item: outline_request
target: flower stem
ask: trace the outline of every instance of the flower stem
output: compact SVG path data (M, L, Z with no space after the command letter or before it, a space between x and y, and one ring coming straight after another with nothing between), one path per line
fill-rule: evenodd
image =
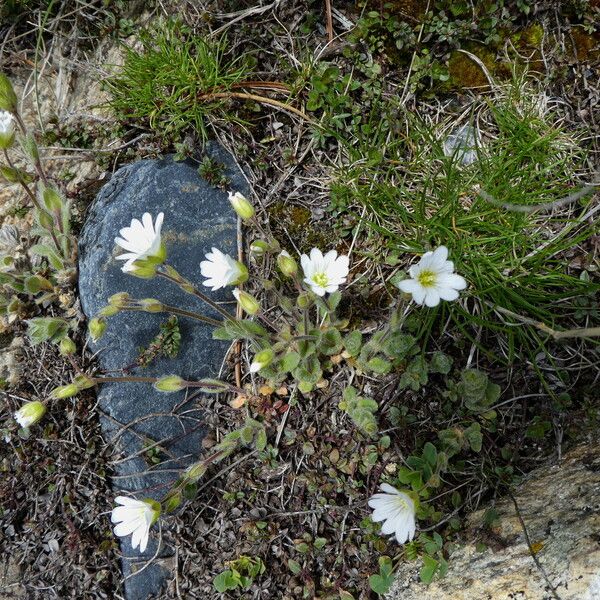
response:
M157 269L157 274L170 281L178 285L182 290L195 296L208 305L228 320L235 320L233 316L227 311L221 307L179 274L172 266L166 265L170 273L168 273L161 269Z

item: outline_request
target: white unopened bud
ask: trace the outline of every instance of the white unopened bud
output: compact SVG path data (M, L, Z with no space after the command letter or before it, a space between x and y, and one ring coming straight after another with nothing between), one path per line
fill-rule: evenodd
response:
M41 420L46 411L46 407L41 401L33 401L27 403L15 412L14 417L19 425L24 428L29 427Z
M250 367L250 372L253 373L257 372L271 364L274 358L274 353L272 349L268 348L263 350L256 354L252 363Z
M235 212L239 215L242 220L248 220L252 218L255 213L255 209L245 196L238 192L233 193L228 191L229 196L229 200Z
M246 292L242 291L238 289L234 289L232 293L243 310L250 315L255 315L260 309L260 305L258 301L251 295Z

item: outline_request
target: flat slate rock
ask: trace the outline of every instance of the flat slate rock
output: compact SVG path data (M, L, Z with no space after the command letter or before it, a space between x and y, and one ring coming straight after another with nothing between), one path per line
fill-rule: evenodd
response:
M199 263L213 246L236 257L236 216L230 206L226 192L213 187L200 177L195 162L178 162L169 157L161 160L145 160L120 168L100 191L90 210L80 241L79 286L82 308L87 318L92 318L114 293L126 291L134 298L157 298L165 303L218 317L198 300L162 278L142 279L121 272L122 263L113 258L122 252L113 243L119 231L147 211L155 217L161 211L165 213L162 235L167 247L167 262L198 287L202 287ZM107 442L113 444L117 461L114 466L114 492L160 499L176 479L179 471L201 455L201 442L205 434L201 412L194 401L187 401L185 392L166 394L157 392L147 383L113 383L100 386L98 401L103 414L102 425ZM217 376L229 343L212 340L212 327L180 317L181 346L175 359L158 359L146 368L134 370L133 374L152 376L176 374L191 380ZM140 348L147 346L169 315L126 311L108 319L106 333L91 349L98 354L99 367L116 376L138 357ZM154 598L170 573L156 562L135 574L157 551L157 530L153 528L146 551L132 550L129 537L120 539L124 559L125 593L128 600ZM204 152L225 166L224 175L230 180L230 188L248 195L248 184L230 154L213 143ZM159 442L161 464L152 466L144 457L144 446ZM233 302L231 287L215 293L205 288L214 300ZM161 547L159 557L167 557L172 551Z

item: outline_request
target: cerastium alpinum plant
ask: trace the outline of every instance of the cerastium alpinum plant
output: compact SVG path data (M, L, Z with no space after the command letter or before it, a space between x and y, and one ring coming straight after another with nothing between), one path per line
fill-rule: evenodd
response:
M324 253L317 247L297 259L281 248L277 240L263 231L255 216L255 208L242 194L229 192L229 199L237 215L262 236L249 245L254 261L258 263L270 255L276 260L277 272L272 278L259 280L265 292L262 302L241 288L251 276L248 266L214 247L199 265L204 287L214 291L230 286L244 317L238 318L211 299L205 291L181 275L168 261L168 252L161 234L165 215L161 212L154 218L148 212L120 230L115 242L124 252L115 258L123 262L122 271L136 277L164 280L201 300L211 310L209 315L178 306L167 305L157 298L133 298L126 292L116 293L89 323L90 336L97 341L105 332L108 318L122 311L166 313L199 321L214 328L213 338L223 340L245 340L253 357L248 369L249 375L261 377L268 385L277 386L291 379L294 395L308 395L316 389L328 387L328 377L345 358L357 372L385 374L414 356L414 338L401 332L410 299L409 295L401 295L388 324L365 340L358 329L350 329L348 320L339 316L337 310L350 270L349 258L333 249ZM241 426L225 435L209 454L186 469L160 502L151 499L135 500L119 497L112 514L116 536L132 536L132 545L146 548L149 529L162 513L172 511L193 494L197 483L211 465L222 460L241 447L249 446L261 451L267 447L268 435L253 384L240 387L218 379L187 380L176 374L153 377L127 375L116 377L91 376L79 373L70 384L56 388L51 395L55 399L73 397L82 390L104 382L147 382L164 394L195 387L205 394L233 393L232 408L246 407L246 418ZM455 273L446 248L442 246L423 256L400 287L411 295L415 303L434 307L442 300L455 300L467 282ZM371 503L376 509L375 520L385 520L382 534L395 533L400 543L413 538L415 527L415 512L420 500L413 490L401 491L384 487L385 494L376 494ZM377 402L359 394L356 388L348 385L339 404L365 436L374 438L378 435ZM43 417L43 410L32 410L32 415L15 415L28 426Z
M38 147L33 133L28 130L19 111L17 96L10 81L4 74L0 73L0 174L5 181L22 186L28 203L25 207L32 210L35 223L28 236L31 246L22 248L20 231L15 226L4 226L1 231L2 253L0 257L0 305L9 323L36 312L39 307L45 308L60 300L62 292L73 284L76 278L76 241L70 232L70 205L53 182L49 178L43 166ZM68 320L56 317L33 317L27 321L29 336L34 344L49 341L56 343L64 355L72 355L77 348L69 336L70 324ZM27 427L38 421L45 413L45 403L36 400L28 403L17 411L15 417L20 426ZM16 166L24 161L28 167Z

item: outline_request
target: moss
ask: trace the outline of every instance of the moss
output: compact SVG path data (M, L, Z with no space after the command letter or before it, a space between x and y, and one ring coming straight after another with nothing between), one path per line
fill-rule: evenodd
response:
M327 231L323 231L314 223L309 224L311 220L312 212L307 208L302 206L289 204L282 202L277 202L268 209L270 219L271 227L276 238L285 246L285 239L291 238L301 251L306 251L313 247L326 248L331 247L331 236ZM292 254L293 248L287 248Z
M535 71L545 72L545 64L541 53L541 49L544 36L544 29L539 23L535 23L515 33L511 36L511 40L521 56L526 56L528 66Z
M595 62L600 60L600 31L593 34L589 34L581 27L575 26L571 28L570 33L573 42L570 49L569 55L579 62Z
M489 83L487 78L481 67L466 54L459 51L452 51L448 65L448 69L450 77L445 86L449 89L482 88L489 89ZM480 58L491 74L494 75L496 67L496 54L484 46L478 45L469 47L468 51Z
M403 20L414 21L421 21L425 14L429 3L424 0L395 0L384 2L381 0L369 0L365 6L370 10L385 11Z

